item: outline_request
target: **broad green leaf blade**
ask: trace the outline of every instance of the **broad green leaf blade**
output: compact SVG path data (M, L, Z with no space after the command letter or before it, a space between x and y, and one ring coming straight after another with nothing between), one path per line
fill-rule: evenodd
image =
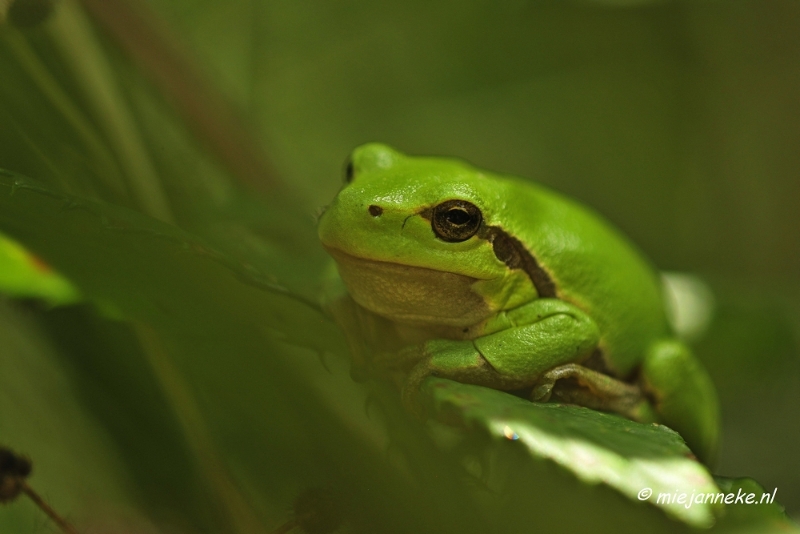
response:
M73 303L80 300L80 296L76 288L66 279L19 244L0 233L0 292L15 297L42 299L52 305L60 305Z
M126 317L157 325L172 324L177 327L198 327L200 322L210 329L221 328L220 316L234 322L239 321L270 330L288 342L320 351L330 350L329 340L341 337L333 323L324 318L315 303L295 297L268 276L213 249L199 238L170 225L118 206L55 192L29 179L0 170L0 229L13 237L64 273L89 297L118 310ZM178 309L194 310L188 326L186 318L173 312Z
M531 458L547 458L567 469L584 482L591 484L605 483L633 500L644 500L661 507L670 515L696 527L709 527L715 522L715 509L709 504L696 504L689 507L673 502L658 502L658 494L693 493L712 493L718 490L709 472L692 457L688 448L677 433L661 425L636 423L618 416L569 405L533 403L499 391L431 377L424 385L427 405L431 406L437 420L487 433L496 440L513 440L529 451Z

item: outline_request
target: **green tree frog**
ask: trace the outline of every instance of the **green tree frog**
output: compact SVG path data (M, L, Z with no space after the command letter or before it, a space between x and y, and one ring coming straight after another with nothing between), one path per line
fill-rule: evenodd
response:
M430 375L530 396L534 402L554 398L646 422L660 422L678 431L698 457L709 462L715 450L718 432L718 405L712 381L688 348L670 332L658 274L629 241L594 212L544 187L523 180L483 171L455 159L408 156L380 143L356 147L347 165L345 185L320 217L318 231L322 244L335 261L341 283L340 296L330 300L329 308L349 337L356 372L383 373L399 382L405 404L419 412L417 391Z

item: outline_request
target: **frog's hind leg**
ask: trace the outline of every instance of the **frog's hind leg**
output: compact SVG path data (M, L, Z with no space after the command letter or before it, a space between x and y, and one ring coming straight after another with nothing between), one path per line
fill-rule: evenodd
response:
M653 398L659 421L679 432L692 450L706 464L712 463L717 447L719 422L718 403L714 386L708 374L686 345L676 340L662 340L653 344L647 352L641 368L641 382L644 389Z

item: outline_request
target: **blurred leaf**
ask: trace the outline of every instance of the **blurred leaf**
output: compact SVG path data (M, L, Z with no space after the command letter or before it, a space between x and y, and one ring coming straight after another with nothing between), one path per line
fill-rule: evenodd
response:
M719 528L725 532L745 534L750 533L766 534L771 533L800 533L800 527L787 518L781 505L777 504L774 500L778 492L777 488L770 492L755 481L748 478L739 478L735 479L718 477L717 482L721 490L728 494L735 494L734 503L726 506L726 516L720 521ZM750 494L754 494L750 504L746 502ZM766 500L763 495L768 495L771 500Z
M76 289L63 277L35 256L26 251L23 247L14 241L0 234L0 292L16 297L30 297L43 299L52 305L67 304L76 302L81 299Z
M21 27L30 27L35 26L41 23L49 17L53 10L55 0L3 0L4 5L0 4L0 12L8 5L8 10L7 14L9 21L16 26ZM0 15L0 22L2 22L2 15Z
M31 180L0 170L0 227L57 266L89 296L101 302L112 303L128 317L159 325L170 325L180 328L205 326L218 329L220 317L271 329L293 343L320 351L327 350L326 338L338 338L339 334L333 323L323 318L316 304L295 297L253 266L241 264L207 246L202 240L175 227L126 209L97 201L86 200L55 192ZM179 308L193 310L192 325L174 312ZM313 329L318 335L307 336L308 329Z

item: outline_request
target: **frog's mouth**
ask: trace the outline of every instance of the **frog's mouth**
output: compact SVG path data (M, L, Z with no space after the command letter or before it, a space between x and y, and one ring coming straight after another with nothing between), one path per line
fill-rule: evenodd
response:
M377 314L398 322L423 325L442 325L458 327L469 327L489 317L491 312L484 299L472 290L472 285L480 280L473 277L428 268L356 257L335 248L325 247L337 264L340 275L353 299L360 305Z

